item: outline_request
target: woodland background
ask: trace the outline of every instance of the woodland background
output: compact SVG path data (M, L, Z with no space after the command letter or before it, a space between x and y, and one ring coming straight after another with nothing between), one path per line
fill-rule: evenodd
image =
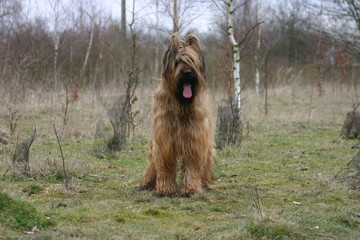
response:
M103 7L100 1L82 1L70 2L57 0L46 2L48 11L41 16L32 14L25 1L14 1L2 0L0 20L1 36L1 98L4 103L21 103L35 96L42 96L46 98L56 92L67 88L71 91L92 91L112 84L121 90L123 82L127 80L129 69L138 68L138 80L141 86L148 86L154 78L160 78L161 56L166 44L166 39L173 30L179 30L183 34L194 32L200 36L207 65L207 76L210 89L225 89L231 76L231 52L226 33L226 5L221 1L178 1L177 14L174 19L172 2L163 1L152 1L143 1L141 10L126 9L129 15L127 21L113 17ZM359 33L358 2L330 0L314 1L297 1L256 1L234 2L239 6L235 8L235 36L240 42L242 88L250 89L255 87L255 68L259 68L261 77L259 89L264 90L264 74L268 75L269 87L277 84L316 85L316 92L321 95L325 83L332 83L341 88L346 85L356 88L359 54ZM213 15L211 31L191 28L201 14ZM152 9L158 10L156 20ZM135 49L131 48L134 42L132 37L135 37ZM297 80L291 81L297 75ZM356 100L356 94L351 96Z

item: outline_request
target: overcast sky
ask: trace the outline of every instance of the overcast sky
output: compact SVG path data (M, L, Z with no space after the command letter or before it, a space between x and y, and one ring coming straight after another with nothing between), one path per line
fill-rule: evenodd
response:
M194 11L189 14L188 19L193 19L190 25L187 26L187 29L195 29L201 32L214 31L214 23L215 19L213 11L210 11L209 4L202 4ZM155 25L156 21L156 14L155 0L135 0L135 6L136 20L138 25ZM53 2L55 0L27 0L24 1L26 13L30 16L40 16L51 17L52 11L49 2ZM82 0L86 3L93 3L106 14L110 14L114 19L120 19L121 13L121 0ZM172 22L167 13L159 14L159 28L172 29ZM126 0L127 18L128 23L131 19L131 15L133 8L133 0ZM74 2L70 0L60 0L62 5L68 6Z

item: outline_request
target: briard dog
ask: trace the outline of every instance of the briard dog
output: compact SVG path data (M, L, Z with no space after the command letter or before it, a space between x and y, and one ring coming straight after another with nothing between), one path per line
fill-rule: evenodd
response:
M177 166L177 160L181 161L181 175L179 189L182 196L188 196L208 190L212 179L212 160L214 152L213 135L213 126L206 92L205 64L200 48L200 41L195 35L191 34L184 39L177 33L170 35L168 47L163 56L162 81L154 95L153 112L152 133L148 164L140 190L155 190L156 196L169 196L174 194L177 190L176 178Z

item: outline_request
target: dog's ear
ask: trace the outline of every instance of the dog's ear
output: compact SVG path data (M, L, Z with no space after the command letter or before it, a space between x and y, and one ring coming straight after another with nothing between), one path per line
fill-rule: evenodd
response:
M195 51L200 54L201 53L200 50L200 42L199 38L195 35L193 34L189 34L186 38L187 45L194 49L194 51Z
M165 53L163 57L163 59L164 73L166 74L171 66L171 64L175 64L176 56L179 50L180 49L184 47L184 42L181 38L179 33L177 32L176 32L171 35L170 36L168 40L168 48Z
M176 32L176 33L171 34L168 40L168 48L165 52L163 56L163 66L165 67L165 71L167 69L171 60L176 60L174 59L176 55L181 42L180 43L179 33Z

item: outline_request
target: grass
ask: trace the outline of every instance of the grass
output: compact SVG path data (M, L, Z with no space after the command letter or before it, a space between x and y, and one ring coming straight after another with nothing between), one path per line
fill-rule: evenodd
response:
M31 230L35 228L40 230L44 230L55 225L54 222L47 218L43 215L37 212L35 208L29 204L24 202L11 199L9 196L3 193L0 193L0 222L1 226L9 228L15 230Z
M245 92L244 113L248 122L248 133L240 147L227 147L217 152L214 169L215 175L213 190L190 198L156 198L151 191L137 191L146 163L149 141L147 123L137 133L137 137L130 140L123 152L100 156L93 152L94 143L93 136L97 116L101 110L99 106L91 107L85 100L77 105L77 111L70 114L70 122L61 139L68 173L71 177L68 187L64 184L60 154L52 128L52 122L57 121L56 111L43 106L23 111L21 126L31 128L37 121L38 135L30 151L31 176L12 176L10 157L14 147L0 144L1 197L7 201L0 213L0 239L360 239L360 192L333 180L334 175L346 165L357 152L349 147L356 142L337 138L348 107L347 98L336 98L331 94L319 98L314 96L314 114L309 125L308 121L308 103L305 97L291 99L285 90L273 90L270 95L270 111L267 117L263 116L262 99L251 92ZM40 230L33 235L24 234L24 230L30 232L35 225ZM51 224L44 220L44 215L51 216ZM18 205L23 206L22 215L18 216ZM331 110L324 106L334 106ZM34 118L39 112L41 117ZM6 115L6 109L0 113ZM19 219L19 223L10 219ZM4 127L6 122L0 122Z

